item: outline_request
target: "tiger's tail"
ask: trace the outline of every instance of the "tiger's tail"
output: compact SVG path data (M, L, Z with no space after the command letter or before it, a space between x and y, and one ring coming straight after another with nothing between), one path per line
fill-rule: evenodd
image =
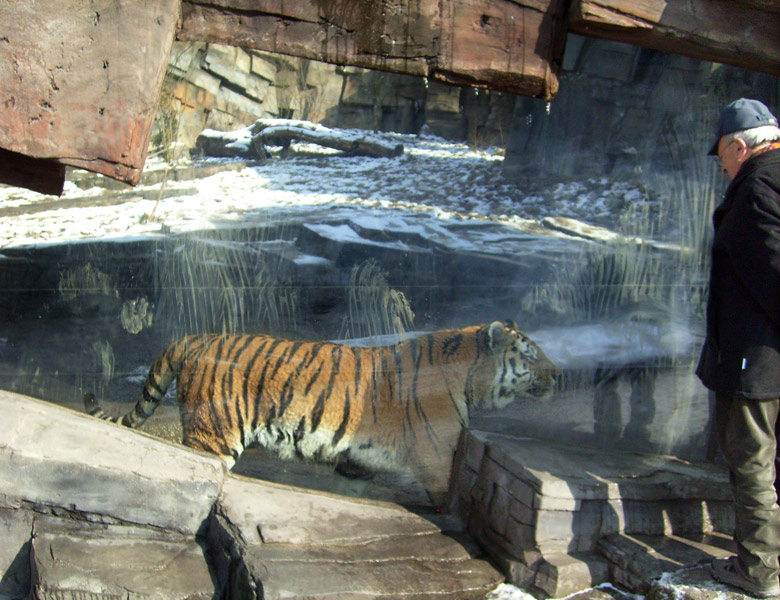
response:
M85 410L89 415L123 425L132 428L138 428L153 414L165 395L169 386L178 373L181 361L178 343L170 347L157 359L147 375L142 392L134 408L130 411L123 415L113 417L105 412L93 392L86 392L83 396Z

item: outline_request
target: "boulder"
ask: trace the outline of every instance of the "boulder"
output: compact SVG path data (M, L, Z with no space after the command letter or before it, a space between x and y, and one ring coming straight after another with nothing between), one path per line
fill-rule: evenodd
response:
M476 547L445 519L426 518L392 503L349 498L227 474L222 460L57 406L7 392L0 392L4 429L0 449L0 599L143 598L202 600L221 597L308 598L323 596L463 599L483 597L504 579L496 569L476 556Z
M153 530L122 526L104 526L52 518L37 518L31 550L32 597L42 600L89 597L95 599L137 598L167 600L208 600L214 598L218 591L203 547L194 539Z
M89 416L7 392L0 392L5 432L0 443L0 489L6 502L17 507L25 503L35 505L40 511L72 514L88 520L129 523L194 535L200 530L218 496L226 467L220 459L165 442L121 426L99 421Z

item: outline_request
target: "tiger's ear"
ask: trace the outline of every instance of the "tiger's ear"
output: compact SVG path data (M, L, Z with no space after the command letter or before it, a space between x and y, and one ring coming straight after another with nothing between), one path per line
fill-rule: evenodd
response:
M495 349L506 344L508 336L507 330L504 324L498 321L493 321L488 328L488 337L490 349Z

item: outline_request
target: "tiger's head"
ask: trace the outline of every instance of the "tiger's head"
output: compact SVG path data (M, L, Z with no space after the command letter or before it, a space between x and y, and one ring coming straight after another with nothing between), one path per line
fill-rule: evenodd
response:
M494 378L476 408L489 409L500 409L518 399L543 399L549 396L554 386L558 369L545 355L539 346L517 329L512 321L501 322L495 321L487 326L486 336L489 350L492 354L496 368Z

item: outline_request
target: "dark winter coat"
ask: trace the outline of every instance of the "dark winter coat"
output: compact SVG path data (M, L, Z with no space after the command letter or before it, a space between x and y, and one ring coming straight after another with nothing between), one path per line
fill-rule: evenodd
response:
M713 242L706 339L696 373L706 387L720 393L755 399L780 398L780 150L770 150L746 160L728 187L723 202L714 210L713 219L715 233Z

